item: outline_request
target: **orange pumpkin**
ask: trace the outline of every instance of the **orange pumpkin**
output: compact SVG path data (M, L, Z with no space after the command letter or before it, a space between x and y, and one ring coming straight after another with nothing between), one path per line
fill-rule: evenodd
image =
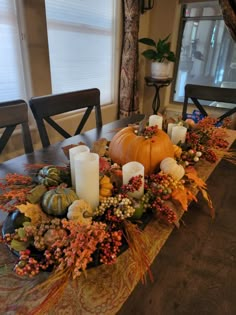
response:
M118 164L123 165L131 161L135 161L139 162L144 165L145 175L149 175L155 171L159 167L160 163L164 158L169 157L174 157L174 152L173 145L168 135L162 130L158 129L155 135L151 136L150 138L146 138L142 136L137 135L132 127L126 127L119 131L113 138L110 143L109 148L109 155L112 160Z

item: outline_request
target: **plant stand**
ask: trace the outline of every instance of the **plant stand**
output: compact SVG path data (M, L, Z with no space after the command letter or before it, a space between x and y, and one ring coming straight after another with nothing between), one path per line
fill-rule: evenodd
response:
M147 86L150 87L155 87L155 91L156 90L152 105L153 113L153 114L157 114L160 106L160 99L159 92L160 88L164 87L169 86L173 79L171 78L158 79L154 78L147 76L149 77L145 77L145 81Z

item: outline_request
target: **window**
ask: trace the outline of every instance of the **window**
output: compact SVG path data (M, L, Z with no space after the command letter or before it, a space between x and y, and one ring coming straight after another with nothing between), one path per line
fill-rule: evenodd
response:
M26 95L25 91L25 87L23 67L22 60L20 42L20 38L17 21L16 9L14 0L0 0L0 40L1 44L0 55L0 102L23 98L24 100Z
M115 66L114 53L116 29L115 16L115 5L117 1L113 0L69 0L65 1L61 0L46 0L46 11L48 34L49 51L52 88L53 93L59 93L69 91L96 87L100 89L101 93L101 104L108 104L113 102L114 80Z
M175 86L174 101L183 102L184 96L184 88L187 83L203 85L236 88L236 46L228 31L222 18L220 8L217 1L211 1L200 3L196 2L183 6L183 10L182 23L183 27L182 34L182 41L180 47L180 55ZM226 107L230 108L236 106L231 104L224 104L209 104L212 106Z

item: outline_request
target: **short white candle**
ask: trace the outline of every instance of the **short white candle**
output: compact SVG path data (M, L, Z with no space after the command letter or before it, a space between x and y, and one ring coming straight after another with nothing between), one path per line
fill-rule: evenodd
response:
M88 152L91 150L85 145L79 145L70 149L69 150L70 167L71 177L72 187L75 187L75 162L74 164L75 156L78 154L84 152Z
M172 127L172 131L171 140L173 144L178 144L179 142L184 143L185 143L187 128L183 126L177 126L179 125Z
M167 129L167 133L170 138L171 138L172 132L172 128L175 126L177 126L177 124L173 123L169 123Z
M122 166L123 184L128 184L129 181L132 177L141 175L142 177L142 184L140 188L136 191L131 193L130 191L128 194L130 196L138 199L142 197L144 193L144 167L141 163L133 161L133 162L126 163L126 164Z
M149 126L153 126L157 125L159 129L162 129L163 119L163 117L158 115L151 115L149 118Z
M75 155L75 182L76 192L79 198L89 203L94 210L99 204L99 155L95 153L87 152Z

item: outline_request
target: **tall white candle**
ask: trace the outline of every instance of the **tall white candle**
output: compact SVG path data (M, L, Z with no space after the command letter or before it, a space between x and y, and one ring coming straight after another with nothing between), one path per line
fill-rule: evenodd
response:
M171 138L172 132L172 128L175 126L177 126L177 124L173 123L169 123L167 129L167 133L170 138Z
M75 182L76 192L79 198L84 200L90 204L94 210L99 204L99 155L95 153L87 152L75 155Z
M149 118L149 126L153 126L157 125L159 129L162 129L163 119L163 117L158 115L151 115Z
M144 167L141 163L133 161L133 162L126 163L126 164L122 166L123 184L128 184L129 181L132 177L140 175L142 176L142 184L139 190L136 191L131 193L131 192L128 193L130 196L138 199L142 197L144 193Z
M187 128L183 126L177 126L179 125L172 127L172 131L171 140L173 144L178 144L179 142L184 143L186 138L186 136Z
M85 145L79 145L70 149L69 150L70 167L71 177L72 187L75 187L75 156L80 153L84 152L88 152L91 150Z

